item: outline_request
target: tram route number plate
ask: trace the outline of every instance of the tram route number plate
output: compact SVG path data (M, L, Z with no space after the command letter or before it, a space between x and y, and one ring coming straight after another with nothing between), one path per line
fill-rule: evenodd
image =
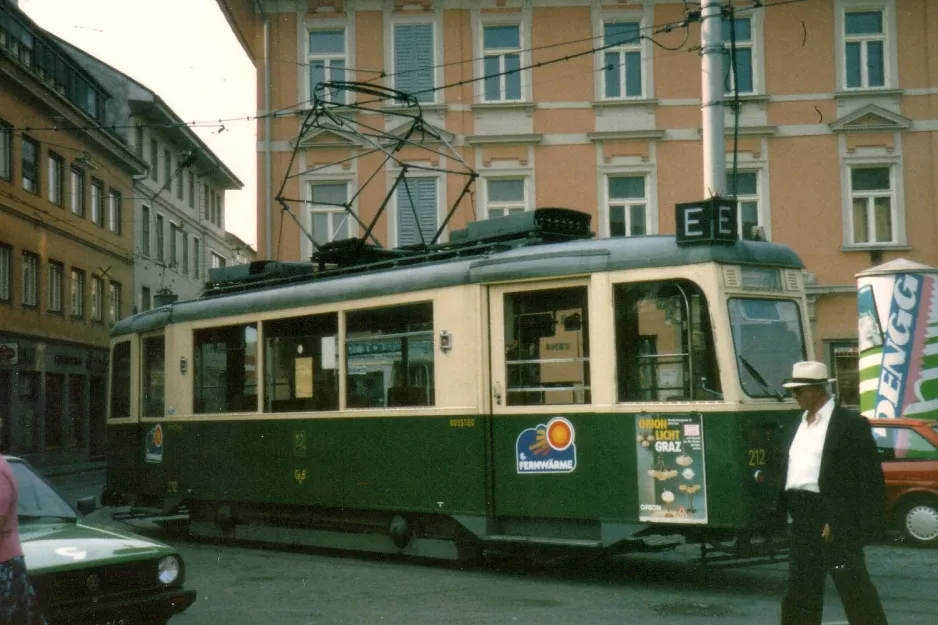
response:
M131 625L131 621L123 618L112 618L107 620L99 621L94 621L92 625Z
M733 244L737 239L737 205L735 201L724 198L715 197L697 202L676 204L676 243L683 246L690 245L713 244Z

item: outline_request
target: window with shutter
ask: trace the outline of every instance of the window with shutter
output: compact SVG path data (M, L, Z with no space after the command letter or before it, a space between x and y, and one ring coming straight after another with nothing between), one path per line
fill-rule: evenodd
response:
M414 244L429 243L436 232L437 224L437 178L409 178L398 184L396 205L397 213L398 234L397 241L399 246Z
M398 24L394 26L393 40L394 48L394 88L415 95L420 102L435 102L434 81L435 64L434 49L434 28L432 23L421 23L419 24Z

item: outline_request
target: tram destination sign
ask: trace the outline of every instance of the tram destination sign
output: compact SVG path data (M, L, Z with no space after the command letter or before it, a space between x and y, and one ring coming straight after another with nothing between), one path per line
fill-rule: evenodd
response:
M715 197L695 202L676 204L676 241L678 245L727 244L734 244L738 238L737 211L737 201L719 197Z

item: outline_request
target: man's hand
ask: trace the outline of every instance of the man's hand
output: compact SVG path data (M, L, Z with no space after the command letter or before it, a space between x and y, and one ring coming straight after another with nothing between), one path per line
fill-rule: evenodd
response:
M832 532L831 528L829 524L825 523L821 533L822 537L826 542L830 542L832 539Z

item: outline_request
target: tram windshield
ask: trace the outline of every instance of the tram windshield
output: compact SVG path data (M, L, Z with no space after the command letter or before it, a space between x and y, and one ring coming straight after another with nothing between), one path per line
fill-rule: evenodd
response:
M781 384L790 374L792 363L806 359L806 353L799 308L795 301L747 298L731 298L728 303L728 309L741 384L744 391L749 397L773 397L781 399L784 395Z

